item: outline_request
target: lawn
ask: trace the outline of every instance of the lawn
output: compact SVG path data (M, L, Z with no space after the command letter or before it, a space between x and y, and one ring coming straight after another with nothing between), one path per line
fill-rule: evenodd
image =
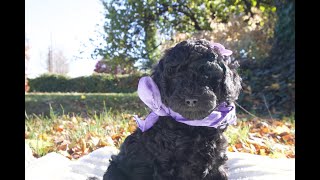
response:
M73 160L89 153L96 149L106 146L112 146L119 147L123 140L136 129L136 124L133 118L134 113L144 118L148 114L148 110L140 101L135 93L123 94L93 94L67 93L34 93L26 95L25 141L30 145L33 150L34 156L40 157L50 152L58 152ZM229 141L228 151L236 151L262 155L277 158L283 157L290 158L295 158L295 128L294 117L285 117L282 119L269 119L254 117L244 114L238 114L238 118L237 125L230 126L225 133Z

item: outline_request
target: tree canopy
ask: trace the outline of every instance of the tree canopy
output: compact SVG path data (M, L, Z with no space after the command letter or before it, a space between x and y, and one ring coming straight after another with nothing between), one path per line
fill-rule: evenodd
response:
M103 37L107 46L96 48L94 54L103 56L106 60L111 61L115 64L126 64L131 66L140 60L143 68L147 69L151 67L159 57L159 46L166 40L170 39L177 32L193 32L205 30L212 30L210 24L212 20L217 19L222 22L227 22L230 13L244 13L253 16L254 14L251 10L252 6L268 11L274 11L273 1L269 0L216 0L214 1L208 0L144 0L140 1L130 0L101 0L106 10L104 29L105 33Z

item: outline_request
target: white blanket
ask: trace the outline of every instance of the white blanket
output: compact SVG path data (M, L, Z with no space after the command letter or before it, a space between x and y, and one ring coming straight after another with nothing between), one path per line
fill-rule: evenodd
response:
M38 159L33 157L31 150L27 144L26 145L25 156L26 180L85 180L89 177L95 176L99 179L101 179L108 166L111 155L119 151L113 147L106 147L98 149L85 156L82 157L77 160L72 161L60 154L52 152ZM255 155L244 153L237 153L231 152L227 154L229 158L227 164L229 168L229 180L295 180L295 159L272 159L268 157Z

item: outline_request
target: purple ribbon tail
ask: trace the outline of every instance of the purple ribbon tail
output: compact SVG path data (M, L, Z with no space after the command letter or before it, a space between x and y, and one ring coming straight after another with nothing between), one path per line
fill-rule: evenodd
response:
M145 120L141 120L137 115L134 115L134 117L138 125L139 129L143 132L147 131L149 129L158 121L159 117L158 115L153 112L151 112L146 118Z

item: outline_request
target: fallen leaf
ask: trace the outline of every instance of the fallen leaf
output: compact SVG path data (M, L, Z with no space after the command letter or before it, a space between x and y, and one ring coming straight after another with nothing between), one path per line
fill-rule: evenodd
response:
M282 139L286 141L293 139L293 136L289 134L282 136Z
M276 120L272 122L272 126L282 126L284 124L282 122L278 121L277 122Z
M64 126L63 125L59 125L57 126L56 127L56 131L61 132L64 130Z
M260 155L265 156L266 156L266 154L265 149L260 149L259 152Z
M83 153L86 149L87 149L85 140L82 138L80 141L80 146Z
M228 148L229 153L230 152L234 152L233 147L229 145Z
M289 154L285 157L290 158L295 158L295 154Z
M105 141L101 139L100 138L98 145L100 147L101 147L107 146L112 145L110 144Z
M58 153L59 153L66 157L70 159L72 159L72 156L66 151L59 150Z
M117 134L115 134L111 136L112 140L114 140L118 141L121 137L121 135Z
M267 127L262 127L260 131L260 135L261 133L262 135L268 133L269 133L269 128Z
M58 146L57 145L57 149L61 150L62 151L66 151L68 146L68 144L62 144Z
M289 133L288 132L284 132L278 135L282 137L283 136L289 135Z
M260 128L251 128L250 131L252 133L260 132Z
M242 148L242 146L243 148L242 143L239 143L235 144L235 147L238 149Z
M28 138L30 133L26 131L25 134L25 139L27 139Z

